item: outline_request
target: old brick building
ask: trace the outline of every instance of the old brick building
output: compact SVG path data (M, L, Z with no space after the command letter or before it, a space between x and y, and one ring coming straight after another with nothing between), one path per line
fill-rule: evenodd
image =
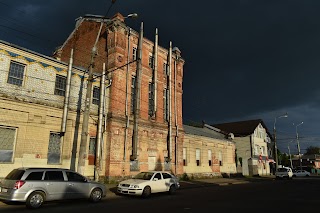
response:
M183 174L182 157L183 127L182 122L182 86L184 61L181 57L179 49L175 47L162 48L157 43L158 37L156 28L154 42L143 37L142 50L142 62L140 102L140 107L138 125L137 158L130 160L130 156L134 154L133 143L134 108L137 66L137 57L139 33L129 28L124 22L125 18L121 14L117 14L111 19L106 19L101 16L87 15L77 19L75 28L62 46L57 49L54 56L59 60L67 62L70 56L70 50L74 49L74 65L86 68L90 66L91 51L97 38L97 52L94 65L94 72L101 73L103 64L106 64L108 78L112 79L112 83L106 92L106 102L108 103L104 147L105 157L104 155L105 168L100 168L100 176L105 176L109 178L117 178L132 175L139 171L159 169L167 170L177 174ZM95 135L95 131L89 134Z

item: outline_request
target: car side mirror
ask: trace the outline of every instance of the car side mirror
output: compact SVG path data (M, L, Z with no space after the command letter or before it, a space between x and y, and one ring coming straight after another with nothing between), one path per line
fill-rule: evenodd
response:
M158 181L158 178L153 178L153 181Z

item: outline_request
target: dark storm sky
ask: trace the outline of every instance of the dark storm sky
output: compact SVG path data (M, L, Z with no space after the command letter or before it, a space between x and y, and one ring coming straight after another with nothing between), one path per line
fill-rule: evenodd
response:
M182 56L185 60L183 88L183 115L185 123L204 121L210 124L262 118L272 134L275 118L287 112L288 118L277 119L276 126L279 150L286 153L288 142L295 138L297 129L302 149L311 146L320 146L320 95L319 73L320 67L320 0L200 0L196 1L184 0L117 0L110 9L108 16L113 16L117 11L125 15L135 12L140 16L137 20L128 20L127 24L138 31L141 22L144 22L144 35L153 41L155 28L159 29L159 44L167 49L170 41L182 51ZM105 15L112 0L4 0L0 0L0 39L50 56L56 46L60 46L74 28L76 18L86 14ZM295 142L290 144L292 153L297 153ZM296 127L302 120L304 124Z

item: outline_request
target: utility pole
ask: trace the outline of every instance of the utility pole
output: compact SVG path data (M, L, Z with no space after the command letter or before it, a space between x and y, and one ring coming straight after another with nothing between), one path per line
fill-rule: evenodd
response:
M85 102L83 117L82 128L81 138L79 154L78 161L77 172L83 175L84 175L85 161L85 160L87 156L86 151L89 132L88 131L89 123L90 109L91 103L92 89L93 75L93 71L95 60L95 58L97 54L97 45L98 39L100 35L103 24L103 19L101 22L99 31L92 49L91 56L90 64L88 74L88 79L86 95Z
M137 58L137 68L136 72L135 89L134 109L134 116L133 133L132 150L132 154L129 159L134 162L137 158L137 153L138 133L138 124L140 109L140 93L142 65L142 55L143 35L143 22L141 22L140 32L139 37L138 43Z

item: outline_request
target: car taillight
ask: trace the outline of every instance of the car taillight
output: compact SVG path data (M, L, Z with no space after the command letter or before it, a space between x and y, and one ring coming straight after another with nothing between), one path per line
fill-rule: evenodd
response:
M14 189L18 189L22 187L25 183L24 181L19 180L18 182L17 180L14 186Z

